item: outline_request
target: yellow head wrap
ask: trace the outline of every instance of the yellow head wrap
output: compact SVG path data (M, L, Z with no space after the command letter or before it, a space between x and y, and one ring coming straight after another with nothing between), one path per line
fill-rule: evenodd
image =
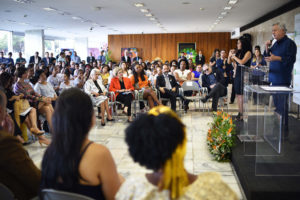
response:
M183 193L184 195L184 188L189 184L188 177L187 173L184 168L184 158L186 151L186 145L187 141L186 136L186 128L184 128L184 139L182 143L183 144L179 144L173 153L171 158L167 160L164 166L163 167L163 176L162 176L158 186L160 190L166 189L171 191L171 198L174 199L180 197ZM180 118L177 115L177 114L168 107L164 106L158 106L153 108L147 113L150 115L157 116L161 114L165 114L176 119L180 122L181 122Z

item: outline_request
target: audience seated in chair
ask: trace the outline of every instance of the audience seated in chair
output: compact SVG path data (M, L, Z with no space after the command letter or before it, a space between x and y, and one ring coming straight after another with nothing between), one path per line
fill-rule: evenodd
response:
M179 86L177 82L176 81L175 77L169 74L169 66L165 64L164 66L163 64L163 74L158 76L157 75L156 83L156 87L159 91L162 98L169 98L170 100L172 110L176 111L176 99L178 91L177 91Z
M183 83L184 82L188 80L191 80L191 71L187 69L185 69L189 67L189 65L186 59L181 59L179 62L180 69L175 70L175 72L174 72L176 80L180 85L180 87ZM187 100L183 100L184 109L186 112L189 108L189 101ZM193 92L191 91L184 91L184 96L192 96Z
M28 107L27 110L22 113L21 106L22 106L20 100L24 98L24 94L17 95L16 96L12 90L13 77L9 74L5 72L0 75L0 86L2 86L7 99L7 109L14 122L15 129L14 134L19 139L21 143L25 143L21 135L24 131L27 136L27 128L29 129L31 133L37 136L41 144L43 143L48 145L50 143L48 139L46 139L43 135L44 131L39 130L37 126L37 116L36 109L32 107ZM27 126L28 127L24 126L25 130L23 130L23 126L21 126L24 122ZM25 98L23 101L27 101Z
M162 104L161 103L158 99L155 92L152 89L148 80L148 78L145 74L145 73L140 64L136 64L134 67L133 76L131 76L131 81L136 91L137 89L141 98L139 99L144 99L148 101L150 108L153 108L155 103L158 105Z
M231 200L237 200L236 194L231 190L227 184L223 182L220 174L213 172L208 172L202 173L197 176L189 173L184 167L184 158L187 146L187 135L185 126L177 115L170 108L163 106L159 106L150 110L148 114L143 115L136 119L125 131L125 138L126 142L129 147L129 152L134 161L152 171L153 172L140 176L134 175L126 180L122 185L116 196L117 200L137 199L141 200L160 199L185 199L194 200L198 199Z
M90 79L86 81L85 85L84 86L84 91L90 96L92 100L94 105L101 108L101 125L104 126L105 126L105 120L104 118L105 114L105 110L107 114L107 121L114 121L109 111L108 103L107 90L102 83L98 78L98 77L100 74L100 70L96 69L93 69L90 74Z
M204 103L210 98L212 98L212 109L213 111L217 111L219 97L223 97L223 96L227 95L227 87L225 79L222 71L219 70L221 69L216 69L216 73L214 74L212 70L212 66L210 66L204 65L203 69L202 82L202 86L208 88L208 95L200 100Z
M123 72L122 68L118 67L114 69L114 75L115 77L111 80L111 84L110 85L109 90L115 92L116 98L116 100L124 104L124 108L123 113L127 115L128 117L128 122L130 122L132 121L131 114L131 103L133 99L133 95L132 93L134 89L134 88L129 78L123 76Z
M23 94L25 99L29 101L31 107L32 107L36 108L39 113L45 115L49 126L51 127L52 121L51 119L53 111L53 108L51 104L51 99L47 97L44 97L35 92L34 90L29 83L24 81L27 77L27 73L28 71L25 67L21 67L17 69L17 74L18 80L14 86L14 93L17 95Z
M53 117L53 125L52 129L53 139L51 144L45 152L42 163L42 176L41 189L53 189L76 193L91 197L95 199L113 199L121 184L122 177L118 175L114 161L109 150L103 145L94 143L88 139L89 132L95 124L95 116L92 102L90 96L76 88L72 88L63 92L57 101Z
M41 178L41 174L40 170L36 167L30 158L28 154L16 137L12 136L14 131L13 132L13 127L14 123L10 117L6 112L6 104L7 102L5 94L0 90L0 130L1 128L0 135L0 182L10 189L17 199L21 200L25 200L30 199L37 196L38 191Z

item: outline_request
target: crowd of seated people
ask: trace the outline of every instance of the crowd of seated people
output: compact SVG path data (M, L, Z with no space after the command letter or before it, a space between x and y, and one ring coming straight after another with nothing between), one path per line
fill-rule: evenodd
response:
M91 54L87 63L75 54L77 58L72 60L70 55L63 52L56 58L51 54L46 54L45 58L40 58L37 53L31 59L32 63L26 64L26 60L20 55L14 66L11 61L7 64L1 63L0 83L7 100L6 109L15 128L11 135L22 143L22 124L25 124L32 134L36 135L41 144L47 144L48 148L43 158L42 171L42 179L39 171L32 167L32 172L38 175L33 177L41 181L41 189L50 188L78 193L98 199L113 199L116 194L116 199L127 199L131 194L127 191L134 191L138 184L150 185L141 193L150 193L156 196L167 196L173 199L185 195L183 188L193 188L188 190L196 195L202 195L192 186L197 185L207 185L206 180L215 180L218 187L226 189L228 198L236 199L235 195L221 179L217 174L205 174L200 177L185 172L184 168L181 169L180 175L184 181L174 188L166 183L173 178L165 176L174 169L162 164L171 161L173 153L182 150L185 139L184 127L173 111L176 111L176 98L180 97L179 89L185 81L196 81L199 87L208 87L209 93L203 100L213 99L213 112L217 109L217 99L226 94L228 84L233 77L234 63L228 64L225 51L217 52L215 57L211 59L211 65L204 64L201 50L198 56L198 62L195 66L192 59L186 59L183 54L178 60L145 62L140 58L130 64L124 61L117 64L106 60L107 64L97 61ZM136 161L152 170L153 174L147 174L145 179L134 181L129 179L121 186L123 178L118 175L113 159L110 153L104 146L98 145L87 139L88 133L94 125L96 116L101 119L101 125L105 125L106 121L114 121L109 108L109 92L114 92L115 100L123 104L122 111L131 123L126 132L126 138L131 156ZM156 126L163 126L164 120L172 122L176 130L174 134L180 134L171 149L159 149L170 153L161 159L149 159L154 163L146 163L135 155L134 151L146 152L150 156L149 145L141 145L139 150L132 150L133 146L138 147L134 142L141 142L143 138L133 141L129 137L136 137L143 129L134 129L138 126L147 127L148 124L162 122ZM145 100L151 109L150 114L144 116L133 122L131 104L135 98ZM45 137L38 120L39 114L45 117L51 136L51 141ZM157 96L170 99L172 111L166 107L158 106L163 103ZM21 105L16 102L25 100L29 103L28 112L20 112ZM183 98L194 94L186 90L182 99L185 110L188 110L188 101ZM256 59L251 62L260 62L254 66L263 65L261 56L258 51ZM64 130L69 124L76 124L72 129ZM159 140L158 136L152 140L159 146ZM156 132L152 124L148 132ZM94 107L98 107L98 115L94 114ZM165 129L167 135L174 131ZM28 158L28 164L32 166L32 161ZM35 195L37 195L38 188L36 188ZM140 107L145 107L142 102ZM170 142L169 138L163 138ZM20 151L26 151L20 147ZM31 187L37 187L34 183ZM164 189L167 192L159 192ZM77 137L72 137L75 133ZM213 193L208 195L218 195Z
M0 73L6 72L12 77L11 86L2 84L3 88L11 87L12 92L11 96L19 96L14 98L27 100L32 108L32 113L35 110L37 116L41 115L46 119L46 123L51 131L53 108L60 94L64 91L71 88L78 88L87 93L92 100L94 106L98 108L98 113L97 117L101 120L101 125L105 126L105 121L113 121L112 111L109 107L110 93L114 92L115 100L123 104L122 109L124 114L128 116L128 122L132 121L131 103L135 99L141 100L139 108L143 111L166 102L162 102L158 97L170 99L171 107L175 112L176 108L176 98L180 96L182 103L182 107L185 111L189 111L189 101L184 97L195 95L194 91L184 91L182 95L179 88L187 81L195 81L200 88L207 87L209 94L201 100L205 102L212 97L212 111L218 110L218 98L227 95L227 86L236 82L235 87L232 87L231 102L233 104L235 90L240 94L239 87L237 87L240 82L240 74L235 81L235 71L237 67L237 62L234 56L234 50L230 51L228 57L225 50L215 49L213 55L209 60L209 64L205 64L205 58L201 49L195 59L186 58L183 52L180 57L171 61L164 62L160 59L151 62L145 61L139 56L137 60L132 60L127 52L120 64L104 59L103 54L96 60L92 53L87 57L87 62L79 57L75 51L74 54L62 52L55 57L50 53L46 52L44 58L40 57L38 52L31 56L28 65L25 59L20 52L18 57L13 63L11 57L5 58L3 52L0 52ZM255 52L255 57L251 60L251 64L254 69L266 64L258 48ZM43 128L39 123L31 123L27 128L33 128L33 132L39 134ZM11 102L10 109L14 108L14 102ZM113 73L114 69L118 69L118 73ZM17 118L17 123L20 127L22 123L21 124ZM25 121L22 116L21 122ZM15 135L21 137L19 133ZM237 53L241 51L238 49Z

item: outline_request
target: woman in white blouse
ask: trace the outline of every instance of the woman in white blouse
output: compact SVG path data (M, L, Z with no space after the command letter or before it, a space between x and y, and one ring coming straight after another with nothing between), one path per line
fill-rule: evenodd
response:
M60 87L59 86L60 92L59 91L60 95L63 91L63 90L68 89L74 87L73 83L74 82L70 80L70 74L71 76L69 69L67 69L64 71L64 75L63 82L61 82Z
M35 85L34 88L35 92L41 95L42 96L47 97L51 99L51 101L56 101L57 97L56 93L52 85L48 82L47 83L47 78L45 72L42 70L37 70L35 74L36 77L38 81Z
M106 110L107 116L107 121L114 121L109 111L108 103L107 90L102 83L98 78L98 77L100 74L100 70L96 69L93 69L90 74L90 79L86 81L85 85L84 86L84 91L91 96L92 101L94 105L101 108L101 125L104 126L105 126L105 122L104 118L105 112Z

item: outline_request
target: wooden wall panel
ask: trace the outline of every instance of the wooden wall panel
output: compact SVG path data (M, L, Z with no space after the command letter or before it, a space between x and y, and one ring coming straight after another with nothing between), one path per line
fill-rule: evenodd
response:
M197 50L201 49L206 58L207 62L211 56L215 48L224 49L228 52L231 48L236 48L236 40L230 40L230 33L220 33L181 33L159 34L139 34L117 35L108 35L108 45L109 49L112 53L112 57L113 61L120 62L121 48L125 48L134 47L138 49L139 55L145 60L153 61L156 57L160 57L163 61L177 59L178 43L185 42L195 42Z

